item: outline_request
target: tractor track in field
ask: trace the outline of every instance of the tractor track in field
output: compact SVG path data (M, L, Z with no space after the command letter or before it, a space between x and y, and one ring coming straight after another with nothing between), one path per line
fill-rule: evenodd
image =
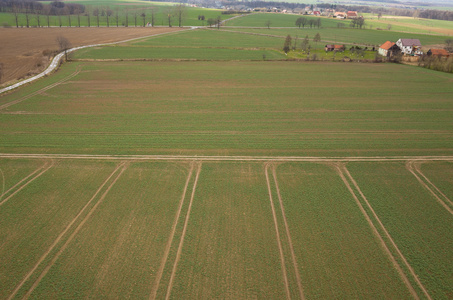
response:
M174 264L172 270L167 288L165 299L167 300L170 299L171 292L176 274L177 266L181 256L182 250L187 229L193 202L198 181L202 166L202 162L196 162L197 166L197 169L194 182L192 189L191 196L189 203L185 220L181 235L180 242L178 247Z
M295 254L292 240L285 212L281 195L277 178L276 170L276 166L272 164L272 173L274 180L275 185L278 198L281 211L283 218L286 233L290 250L295 274L297 282L300 298L301 299L305 299L305 296L303 290L302 282L300 276L299 270Z
M28 185L38 178L51 168L52 168L54 164L54 160L50 158L50 161L46 161L44 165L40 167L29 175L27 176L0 196L0 206L7 202L12 197L23 189ZM5 199L1 200L4 195L11 191L18 186L18 188L14 192L7 197ZM29 180L27 180L31 177L33 177Z
M0 153L0 158L11 158L58 159L72 159L95 160L109 160L148 161L194 161L198 162L221 161L239 161L262 162L324 162L328 163L345 162L402 162L413 161L417 162L428 161L453 161L453 156L378 156L362 157L358 156L344 157L315 157L293 156L223 156L193 155L100 155L78 154L16 154Z
M177 213L175 217L167 244L165 248L164 255L162 258L159 269L156 275L156 278L151 291L149 299L151 300L156 299L157 294L160 283L169 254L176 230L177 225L181 215L182 209L187 192L188 186L194 170L195 165L192 161L190 168L185 184L184 188L179 205Z
M286 297L287 299L291 299L291 294L289 288L289 283L287 273L286 266L280 234L278 227L278 223L275 209L272 194L271 186L269 178L268 170L270 166L270 163L265 163L264 168L265 166L265 174L268 191L274 224L276 235L277 242L279 250L283 279L285 287Z
M93 196L82 209L57 238L51 246L41 257L32 269L27 274L8 298L8 300L13 299L17 293L36 270L52 251L80 216L97 196L112 177L117 174L100 198L81 221L74 231L69 237L64 244L52 259L33 284L24 296L23 299L27 299L45 276L57 260L80 230L106 196L110 190L121 176L123 172L127 169L128 165L126 162L121 162L97 190ZM117 171L121 168L121 171Z
M420 298L405 273L391 252L385 241L361 203L349 182L350 181L368 208L381 229L393 248L396 252L416 283L427 299L432 300L424 285L421 282L414 270L400 250L391 236L379 218L369 202L352 176L344 164L338 163L335 167L338 174L353 197L356 203L369 224L376 237L378 238L381 245L389 257L392 263L410 292L415 299L420 299Z
M439 189L421 172L419 164L423 162L418 162L410 160L410 161L406 162L406 168L415 176L419 183L435 197L438 203L442 205L451 215L453 215L453 211L451 207L453 204L453 202ZM438 196L441 195L441 197Z
M13 101L0 105L0 111L11 106L22 102L32 97L42 93L59 85L62 84L78 75L80 73L81 69L82 68L78 67L75 72L74 72L66 77L58 81L39 90L25 96Z

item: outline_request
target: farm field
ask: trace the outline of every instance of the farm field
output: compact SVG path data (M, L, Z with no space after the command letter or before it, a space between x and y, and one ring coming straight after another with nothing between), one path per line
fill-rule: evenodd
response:
M145 37L151 35L181 30L177 28L71 28L0 28L0 61L3 65L3 75L0 83L12 82L30 73L37 74L46 68L49 63L50 56L52 56L59 51L59 46L56 40L57 36L65 36L74 47L102 43L107 43L121 41L139 37ZM42 53L49 52L49 56ZM29 44L33 45L32 49Z
M0 96L0 299L110 299L114 298L157 299L447 299L453 298L453 226L453 75L401 64L288 60L281 50L286 34L296 32L310 33L310 42L318 29L274 29L232 28L187 30L135 40L112 46L97 46L72 53L72 60L64 63L53 74ZM381 38L371 30L344 29L343 41L365 45ZM341 29L321 27L322 44L337 36ZM142 2L98 1L92 5L142 6ZM441 41L446 37L416 34L424 43ZM144 31L166 33L168 28L140 28ZM117 38L106 34L105 39Z
M339 161L296 162L290 161L277 163L271 158L257 163L244 158L219 158L209 161L197 157L158 161L154 158L128 156L100 159L95 156L67 158L43 155L41 159L1 158L0 167L17 165L19 170L26 163L31 170L43 163L49 163L47 170L0 206L2 241L1 259L2 298L110 298L120 294L141 299L215 298L239 299L269 297L275 299L376 298L423 299L428 295L436 299L447 298L452 286L448 262L451 258L451 215L429 194L403 164L410 161L392 162L349 162L346 166L376 213L372 213L362 199L356 199L356 190ZM386 194L407 195L406 199L417 199L406 218L400 209L406 210L403 197L397 197L398 201L374 201ZM402 184L388 184L393 175L403 179ZM21 179L13 176L5 178L10 186ZM390 237L382 229L376 219L381 220ZM413 226L413 217L417 217L419 226ZM428 162L447 165L448 161ZM370 192L370 187L383 193ZM401 249L402 257L394 250ZM426 230L428 225L436 230Z
M452 124L451 75L405 66L389 64L366 64L265 62L87 62L66 64L55 75L0 98L0 152L9 153L137 154L265 155L337 156L379 155L449 155L453 147ZM56 83L53 88L43 91L42 86Z

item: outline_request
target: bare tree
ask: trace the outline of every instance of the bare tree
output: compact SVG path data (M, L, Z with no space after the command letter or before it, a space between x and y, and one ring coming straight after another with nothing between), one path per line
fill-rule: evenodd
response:
M29 6L27 5L26 4L24 13L25 15L26 23L26 27L29 28L30 14Z
M125 13L125 19L124 26L127 27L128 27L128 11L126 8Z
M63 36L57 36L56 40L58 44L61 51L64 51L65 55L65 59L68 60L68 55L67 50L71 48L71 44L69 40L65 37Z
M143 27L147 26L146 25L146 15L144 11L140 16L142 17L143 21Z
M74 11L74 13L75 13L77 17L78 27L81 27L81 21L80 17L81 11L80 7L76 7Z
M90 13L91 8L87 7L85 11L85 15L87 18L87 24L89 28L91 26Z
M112 16L113 12L111 9L107 8L105 11L106 18L107 22L107 27L109 27L109 17Z
M321 41L321 37L319 33L318 33L314 36L313 40L315 43L317 47L317 42L320 42Z
M171 27L172 27L172 23L171 25L172 19L172 13L173 15L172 8L170 7L164 10L164 15L166 15L168 20L168 26Z
M151 26L154 27L155 21L155 8L153 7L150 9L151 13Z
M182 4L179 4L173 7L173 13L176 18L177 18L179 27L182 27L182 23L187 14L187 8L186 6Z
M137 11L134 11L134 23L135 25L133 26L137 27Z
M97 21L97 27L99 27L100 19L100 15L99 8L95 8L93 11L93 16L95 16Z
M270 29L271 21L270 20L266 20L265 22L265 26L269 29Z
M114 15L116 23L116 27L120 26L119 25L119 9L118 6L115 10L115 17Z
M15 5L13 5L12 9L14 16L17 29L18 27L19 11L19 8Z
M51 7L49 6L44 6L44 13L46 18L47 26L50 27L50 21Z

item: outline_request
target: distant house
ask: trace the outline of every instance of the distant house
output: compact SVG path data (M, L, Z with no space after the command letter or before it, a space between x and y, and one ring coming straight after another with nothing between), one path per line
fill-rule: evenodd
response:
M347 17L346 13L342 12L335 12L334 14L334 18L343 19L345 19Z
M443 49L429 49L426 54L429 56L440 57L449 57L450 55L450 54L447 50Z
M325 46L325 50L326 52L329 51L338 51L343 52L345 49L344 45L333 45L329 44Z
M357 11L348 11L346 14L346 18L349 19L356 19L358 18L358 14Z
M395 43L388 41L387 41L379 47L378 52L381 55L385 57L391 57L397 53L400 52L400 48Z
M415 56L423 55L423 51L421 50L421 46L422 46L419 40L417 39L399 39L396 43L396 44L401 50L403 54L410 55L417 55Z
M318 16L322 15L321 14L321 12L319 11L313 11L313 15Z

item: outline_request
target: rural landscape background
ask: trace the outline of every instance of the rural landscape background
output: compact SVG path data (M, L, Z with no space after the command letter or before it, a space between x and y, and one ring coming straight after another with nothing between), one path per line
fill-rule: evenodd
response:
M43 72L58 53L68 51L51 74L0 95L0 299L119 299L453 299L453 73L449 70L453 57L409 59L381 57L377 49L387 41L418 39L424 51L451 47L453 24L450 15L453 9L448 1L362 3L341 1L336 3L216 2L173 3L117 0L43 2L38 12L21 2L0 2L0 90ZM333 17L334 11L359 11L361 22ZM345 51L326 51L328 44L344 46ZM89 46L72 52L68 49Z

